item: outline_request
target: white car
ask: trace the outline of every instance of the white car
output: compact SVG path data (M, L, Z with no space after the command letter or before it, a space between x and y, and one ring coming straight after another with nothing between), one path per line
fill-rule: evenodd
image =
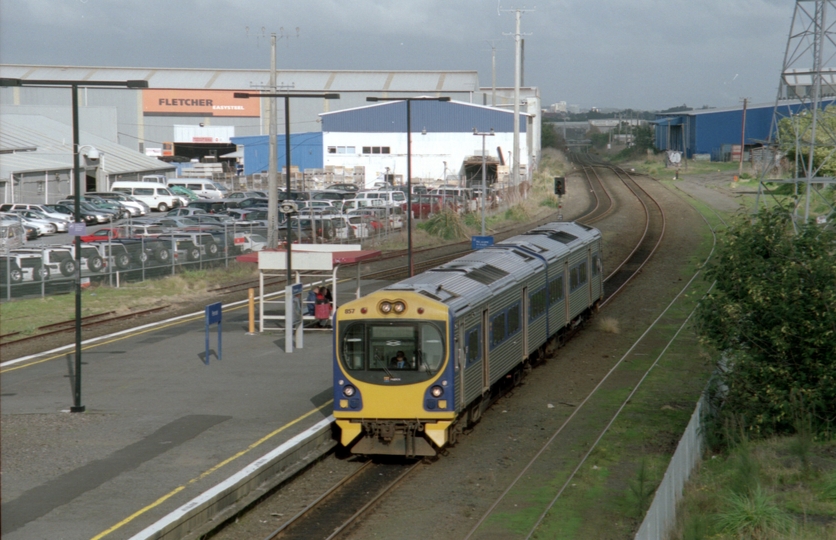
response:
M267 244L267 239L259 233L237 233L234 238L234 245L243 253L255 252L263 250Z

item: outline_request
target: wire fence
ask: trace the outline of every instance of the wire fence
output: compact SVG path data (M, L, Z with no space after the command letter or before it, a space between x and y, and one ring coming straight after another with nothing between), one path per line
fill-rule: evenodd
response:
M666 471L662 481L656 492L652 503L636 535L634 540L662 540L668 538L676 522L676 507L683 494L684 486L702 455L704 444L704 439L701 428L702 411L705 404L704 394L698 402L689 422Z

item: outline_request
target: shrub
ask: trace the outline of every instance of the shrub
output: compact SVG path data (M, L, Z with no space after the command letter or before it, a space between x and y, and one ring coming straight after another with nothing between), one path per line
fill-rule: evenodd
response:
M728 360L720 377L725 390L720 416L739 415L751 432L759 434L796 432L796 420L793 399L799 400L813 413L811 430L822 434L836 419L836 269L836 233L813 224L796 224L796 233L790 216L780 208L761 212L755 222L743 217L722 235L717 256L706 272L706 278L717 282L700 305L697 313L698 329L705 340L724 353Z

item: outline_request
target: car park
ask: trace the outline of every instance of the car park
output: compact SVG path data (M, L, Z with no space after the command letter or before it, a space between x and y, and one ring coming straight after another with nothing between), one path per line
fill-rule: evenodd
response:
M236 202L232 208L258 208L262 207L266 208L269 204L269 199L262 197L249 197L240 200Z
M350 191L327 190L318 192L312 194L310 200L313 201L320 201L329 200L338 201L355 198L356 192Z
M220 201L210 201L202 200L200 201L191 202L189 206L192 208L201 209L206 213L209 214L221 213L225 212L226 208L225 204Z
M197 194L188 188L177 185L172 185L167 187L171 192L179 197L188 199L189 204L195 201L202 200Z
M186 239L199 249L198 257L194 258L192 253L188 260L196 260L203 257L214 258L218 257L221 249L214 235L207 232L183 231L171 232L171 237L177 239ZM168 237L169 235L164 236Z

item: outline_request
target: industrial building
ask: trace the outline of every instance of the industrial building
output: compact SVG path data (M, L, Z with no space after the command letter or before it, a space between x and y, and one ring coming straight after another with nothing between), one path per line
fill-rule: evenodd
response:
M0 78L28 80L121 81L138 80L148 81L148 89L81 87L79 91L79 127L82 134L81 144L100 146L114 144L135 153L173 163L195 160L224 162L230 175L241 157L247 174L263 170L267 161L263 141L269 131L270 106L276 102L279 131L284 132L285 114L283 100L234 98L234 92L266 90L270 75L269 70L250 70L0 65ZM498 94L504 103L510 89L480 89L477 71L379 71L279 70L277 74L277 90L281 92L319 92L340 93L340 99L290 99L290 139L304 138L308 141L304 151L309 158L315 154L310 145L322 131L320 114L363 107L368 96L384 97L445 96L463 104L487 102ZM12 115L38 117L63 125L60 129L51 123L42 137L65 143L67 149L55 154L55 166L72 169L71 134L72 119L71 90L67 87L21 86L0 89L0 118ZM528 115L526 129L521 129L522 163L536 163L539 153L539 97L537 89L526 88L521 94L521 112L536 111ZM3 142L0 159L3 163L0 192L8 192L11 177L19 178L24 171L35 175L46 172L40 164L25 162L33 156L17 155L14 161L7 157L14 147ZM113 175L148 174L149 163L138 161L134 170L109 170L114 164L112 159L105 158L107 169L96 163L83 162L89 177L113 180ZM298 145L294 145L293 166L302 169L317 166L319 161L297 157ZM283 163L283 145L279 144L279 163ZM158 169L173 170L160 163ZM105 154L115 156L113 148ZM328 155L323 146L321 156Z
M495 178L500 181L512 160L514 121L513 111L453 101L412 101L411 106L411 147L410 151L412 178L419 181L448 180L452 177L456 183L466 183L474 179L477 167L467 167L475 162L481 166L482 138L474 135L474 130L486 133L493 131L495 135L487 137L485 154L490 165L491 184ZM407 176L407 104L404 100L374 104L359 108L320 114L322 120L323 162L325 168L350 170L355 178L360 177L367 188L389 176L394 183L402 183ZM519 122L520 144L520 167L522 176L528 170L531 144L528 134L529 114L520 114Z
M731 159L733 147L739 147L744 140L743 158L748 160L748 153L753 148L762 146L770 138L773 116L776 111L776 103L772 102L767 104L747 105L745 113L745 127L743 123L744 111L743 104L735 107L695 110L673 113L659 113L653 123L655 127L655 145L658 150L669 150L680 151L688 158L701 158L716 161L727 161ZM796 100L780 100L777 109L779 118L796 114L800 111L809 108L809 103ZM821 101L821 108L834 104L833 97Z

